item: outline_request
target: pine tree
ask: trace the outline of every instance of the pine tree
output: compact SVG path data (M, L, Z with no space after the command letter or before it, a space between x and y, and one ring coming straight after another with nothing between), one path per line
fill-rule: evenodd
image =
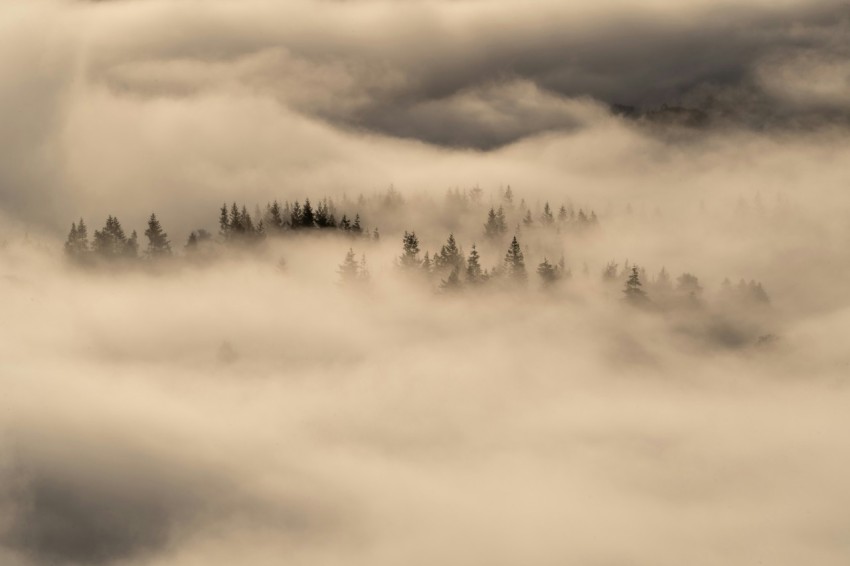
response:
M508 231L507 223L504 210L500 205L496 212L496 223L499 234L504 234Z
M461 269L464 263L464 260L461 252L457 245L453 234L450 234L445 245L442 246L440 253L435 256L434 260L435 268L439 270L445 270L457 268Z
M134 229L129 239L128 238L124 247L124 251L123 255L129 258L134 259L138 257L138 240L137 233Z
M532 225L533 224L533 220L530 209L529 209L523 219L523 224L528 227Z
M554 217L551 210L548 200L544 206L543 212L541 216L541 223L545 225L551 225L554 221Z
M420 267L421 263L418 257L419 252L420 252L418 239L414 231L409 233L405 230L403 238L403 252L399 259L401 267L408 268Z
M339 223L339 229L344 231L346 232L350 232L351 230L351 223L346 214L343 214L342 218Z
M637 266L632 266L630 274L625 284L623 291L625 300L631 304L636 305L645 304L648 300L646 293L642 288L642 284L639 275L639 270Z
M421 268L427 274L431 274L433 267L432 261L430 257L430 252L426 251L422 261Z
M94 234L94 251L101 257L112 259L129 255L128 250L128 240L118 219L110 215L107 219L105 224L102 230L96 230Z
M351 226L351 230L353 234L358 235L358 236L362 234L362 229L359 214L356 214L354 221Z
M156 217L154 213L152 213L148 222L148 226L144 233L148 240L147 255L153 258L168 256L172 253L167 234L163 230L159 221Z
M65 251L68 256L77 260L81 259L88 253L89 249L87 226L81 217L78 224L73 223L65 245Z
M231 228L229 219L228 215L228 211L226 203L224 203L221 208L220 211L219 223L220 229L219 233L224 239L228 239L230 236Z
M477 285L483 283L486 278L482 270L480 263L480 257L475 245L473 243L472 248L467 260L466 277L467 282L472 285Z
M505 273L512 281L523 282L527 279L527 275L524 262L524 257L516 236L514 236L505 257L504 263Z
M380 235L379 231L377 227L375 227L372 233L372 240L377 242L378 241L380 240Z
M568 217L568 213L566 207L562 204L560 207L558 214L558 221L562 223L566 221Z
M497 217L494 208L491 207L488 213L488 217L487 221L484 226L484 233L485 237L489 239L493 239L497 238L500 234Z
M269 209L268 219L268 223L271 227L273 231L278 231L283 227L284 223L283 216L282 218L281 207L276 199L272 204Z
M439 287L441 292L446 293L451 293L456 292L462 289L462 283L459 274L460 270L456 265L450 273L447 279L442 280Z
M337 271L340 276L341 282L346 285L350 285L358 281L360 272L360 267L356 259L355 253L352 248L349 248L344 260L340 265Z
M545 256L544 259L538 266L536 271L541 278L544 287L551 287L560 277L560 273L558 267L550 263Z
M509 184L506 190L503 195L503 199L506 205L511 206L513 205L513 192L510 186Z
M309 198L306 198L301 213L301 226L304 228L313 228L315 225L315 217L313 209L311 204Z
M295 201L292 207L290 214L290 228L294 230L299 230L302 226L302 211L301 206L298 201Z

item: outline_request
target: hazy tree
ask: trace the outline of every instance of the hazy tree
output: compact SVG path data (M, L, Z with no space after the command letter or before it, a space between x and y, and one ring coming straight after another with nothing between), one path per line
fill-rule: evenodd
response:
M542 281L543 287L550 287L560 279L560 273L558 267L550 263L545 256L544 259L538 266L536 271Z
M343 284L350 285L358 281L359 280L360 268L354 252L352 248L349 248L344 260L337 270L340 276L340 279Z
M127 240L123 251L123 255L128 258L134 259L138 257L138 240L137 233L134 229L130 236Z
M358 236L362 234L362 230L360 218L359 213L355 215L354 223L352 223L351 228L352 233Z
M379 241L380 239L380 235L379 231L377 227L375 227L372 233L372 240L375 241Z
M523 218L523 224L528 227L532 225L533 225L533 220L530 209L528 210Z
M486 238L493 239L497 238L500 234L497 218L495 210L491 207L488 213L488 217L487 221L484 226L484 234Z
M89 249L87 226L81 217L78 224L73 223L64 248L67 255L75 259L80 259L86 255Z
M645 304L648 300L647 294L642 288L642 284L640 280L639 270L637 266L633 266L624 287L623 291L625 300L631 304L636 305Z
M309 198L306 198L301 213L301 227L306 228L313 228L315 225L315 215L311 204Z
M550 225L554 222L554 218L548 200L544 205L543 212L540 219L542 224L546 225Z
M613 261L609 261L603 270L602 275L603 280L608 282L615 281L618 277L618 264Z
M558 221L562 223L567 221L568 217L568 213L566 207L562 204L559 209L558 216Z
M290 225L291 229L296 230L302 228L302 210L301 206L298 201L295 201L292 206L290 214Z
M225 202L220 209L219 224L220 227L219 232L224 239L229 239L231 230L227 206Z
M509 207L513 205L513 192L510 186L508 184L507 188L503 194L503 200L505 204Z
M419 241L415 233L405 231L403 238L403 252L399 259L401 267L408 268L420 267L421 262L418 256L420 251L419 246Z
M469 255L467 259L466 274L466 281L472 285L477 285L483 283L486 278L480 264L480 257L475 245L473 244Z
M451 293L456 292L462 289L462 283L460 277L460 270L456 265L451 271L447 278L442 280L439 287L441 292L446 293Z
M519 243L516 236L514 236L504 259L504 265L505 273L511 280L519 282L527 280L527 275L524 262L524 257Z
M464 260L462 253L457 244L453 234L450 234L446 243L442 247L439 253L434 256L434 265L437 270L445 270L457 268L459 270L464 266Z
M430 274L433 269L433 263L431 259L428 251L426 251L423 258L421 266L422 270L427 274Z
M107 219L103 228L94 232L94 250L99 256L112 259L129 255L128 250L128 240L118 219L110 215Z
M153 212L148 221L148 226L144 233L148 240L148 244L146 254L150 257L155 258L159 257L170 256L172 252L168 238L155 214Z
M284 221L281 208L277 200L275 200L268 209L267 220L267 224L271 226L273 231L277 231L284 227Z

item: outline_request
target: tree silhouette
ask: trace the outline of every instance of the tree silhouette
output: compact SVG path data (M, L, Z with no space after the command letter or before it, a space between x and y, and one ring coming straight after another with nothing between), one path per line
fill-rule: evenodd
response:
M435 268L439 270L450 270L456 268L461 269L464 264L464 260L462 253L457 244L453 234L450 234L446 243L442 247L439 253L435 255L434 262Z
M419 242L415 232L409 232L405 231L403 238L403 252L399 259L401 266L408 269L420 266L421 263L418 256L420 251L419 246Z
M451 293L459 291L462 289L462 283L460 277L460 269L456 265L451 271L448 277L442 280L439 287L440 291L444 293Z
M511 281L519 282L523 282L527 279L527 275L524 262L524 257L516 236L514 236L505 257L504 262L505 273Z
M148 256L154 258L166 256L170 256L172 252L167 234L163 230L159 221L153 212L149 219L147 228L144 233L148 240L148 246L146 252Z
M625 300L631 304L636 305L645 304L648 300L646 292L642 289L642 285L639 274L639 269L637 266L633 266L624 287L623 291Z
M480 263L480 257L475 245L473 243L472 248L467 260L466 275L466 281L471 285L478 285L482 283L487 279L482 269Z
M89 249L87 226L81 217L78 224L72 223L71 229L64 247L65 253L76 260L80 260L88 253Z
M545 256L544 259L538 266L536 272L540 277L544 287L550 287L560 279L560 271L558 267L550 263Z

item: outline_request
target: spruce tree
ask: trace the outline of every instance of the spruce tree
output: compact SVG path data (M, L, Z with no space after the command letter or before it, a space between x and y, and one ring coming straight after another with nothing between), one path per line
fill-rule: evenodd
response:
M302 226L302 210L301 206L297 200L296 200L292 206L290 214L290 228L294 230L299 230Z
M447 278L442 280L439 287L441 292L446 293L452 293L461 290L462 284L460 277L460 270L456 265L452 270Z
M445 245L443 245L439 254L435 255L434 262L436 270L447 270L456 268L460 269L463 267L464 261L462 254L452 233L450 234Z
M554 222L554 218L548 200L544 206L543 212L541 216L541 222L545 225L549 225Z
M475 244L473 244L472 248L467 260L466 273L466 279L469 284L476 285L483 283L486 280L480 264L480 257Z
M527 275L524 262L524 257L516 236L514 236L504 260L504 266L506 275L512 280L518 282L523 282L527 279Z
M228 210L225 202L220 209L219 226L220 226L219 233L224 239L228 239L230 236L230 223L228 215Z
M351 247L349 249L342 264L340 264L337 271L340 276L341 282L346 285L350 285L358 281L360 272L360 267L356 259L355 253Z
M642 284L640 280L639 269L637 266L633 266L624 287L623 291L625 300L631 304L636 305L641 305L648 302L648 298L645 291L641 288Z
M149 219L147 228L144 233L148 240L148 244L146 252L148 256L154 258L168 256L172 253L167 234L163 230L159 221L153 212Z
M311 204L309 198L306 198L301 213L301 226L304 228L313 228L315 225L315 215Z
M536 271L541 278L544 287L551 287L560 277L560 273L558 267L550 263L545 256L544 259L538 266Z
M419 242L415 232L409 232L405 231L403 238L403 252L399 259L400 265L404 268L410 268L419 267L421 264L418 255L420 251L419 246Z
M487 221L484 226L484 233L485 237L489 239L493 239L497 238L500 234L497 217L494 208L491 207L488 213L488 217Z

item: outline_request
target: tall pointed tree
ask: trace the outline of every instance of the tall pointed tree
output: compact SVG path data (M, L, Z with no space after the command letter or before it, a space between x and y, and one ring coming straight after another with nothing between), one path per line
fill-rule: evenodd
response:
M155 214L153 212L149 219L147 228L144 233L148 240L148 244L146 254L150 257L154 258L170 256L172 252L168 238Z
M523 282L527 279L527 275L524 262L524 256L516 236L514 236L504 259L504 265L505 273L509 279L518 282Z
M419 267L421 263L418 255L420 251L418 239L414 231L409 233L405 230L403 238L403 252L399 259L400 265L404 268L410 268Z

